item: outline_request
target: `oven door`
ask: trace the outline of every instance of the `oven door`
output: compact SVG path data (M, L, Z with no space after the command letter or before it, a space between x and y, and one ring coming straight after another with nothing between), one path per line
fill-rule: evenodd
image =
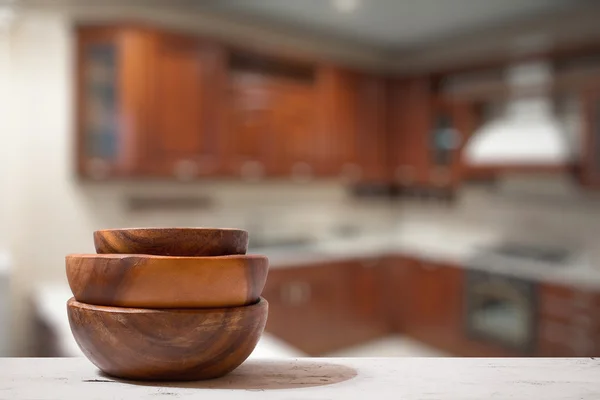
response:
M465 290L465 314L466 333L469 338L497 345L529 355L535 350L536 328L537 286L532 282L499 274L477 271L467 271Z

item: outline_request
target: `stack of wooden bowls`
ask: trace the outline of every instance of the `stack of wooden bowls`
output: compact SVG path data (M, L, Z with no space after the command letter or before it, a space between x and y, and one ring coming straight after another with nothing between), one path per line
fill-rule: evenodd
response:
M79 255L67 255L66 260L67 278L74 297L67 302L68 316L72 333L83 353L101 370L109 375L127 379L150 380L197 380L214 378L225 375L240 365L253 351L264 329L268 313L268 304L261 296L268 275L268 258L260 255L247 255L248 232L235 229L182 228L106 230L93 232L97 254Z

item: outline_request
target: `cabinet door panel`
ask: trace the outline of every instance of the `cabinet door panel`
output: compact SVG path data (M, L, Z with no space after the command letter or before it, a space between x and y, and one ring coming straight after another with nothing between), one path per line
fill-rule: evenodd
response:
M318 170L317 159L314 153L317 144L316 139L318 133L317 128L317 121L315 87L311 84L288 81L278 81L276 89L276 96L274 116L274 128L279 150L278 161L282 174L299 180L312 178Z
M358 75L352 71L330 66L325 66L319 71L320 115L321 124L319 146L320 151L318 155L322 162L324 174L339 177L352 174L357 169L350 166L356 164L357 159L356 155L357 147L356 139L358 104Z
M382 78L376 76L361 74L359 86L358 128L356 132L355 149L356 163L360 168L360 175L357 180L368 182L387 182L389 178L388 173L389 164L387 142L386 81Z
M462 335L462 277L461 270L457 268L424 262L419 264L414 277L414 281L409 290L412 305L410 309L406 329L408 333L425 342L444 349L452 349Z
M155 111L152 117L154 121L152 140L148 140L148 167L153 173L172 175L182 179L189 179L197 176L212 175L218 173L221 147L219 141L219 103L220 55L218 48L205 45L193 38L174 36L160 38L157 44L154 72L155 92Z
M152 45L152 35L146 30L116 27L82 27L77 30L77 55L78 59L77 78L77 129L78 173L82 178L103 179L114 177L131 176L140 173L140 147L138 143L147 131L149 124L149 109L151 94L149 90L148 77Z
M301 267L283 270L271 271L264 294L270 305L269 319L266 326L267 331L275 335L301 350L311 355L320 355L337 348L340 342L339 337L340 316L344 307L344 288L343 271L332 265L316 265L308 267Z
M390 106L389 117L390 125L393 177L398 184L405 186L427 184L429 176L428 170L430 162L428 150L429 146L428 139L428 133L430 128L431 108L430 82L425 77L392 82L392 92L390 96Z
M274 105L276 100L274 87L266 77L248 73L236 73L231 78L228 95L227 132L227 160L229 173L248 179L259 179L265 176L274 174L275 170L274 156L276 147L274 119Z

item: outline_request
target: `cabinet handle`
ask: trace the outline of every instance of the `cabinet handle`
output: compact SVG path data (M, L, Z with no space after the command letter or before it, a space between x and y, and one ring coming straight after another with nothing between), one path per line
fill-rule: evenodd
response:
M282 302L291 305L296 306L308 303L311 297L311 287L309 283L305 282L292 282L282 288L281 296Z
M432 263L422 263L420 264L423 269L427 271L434 271L439 269L440 268L436 265Z
M264 173L264 166L261 162L255 161L247 161L242 164L241 169L241 175L244 180L254 182L259 181L263 177Z
M292 180L298 182L306 182L312 180L312 169L311 165L305 162L296 162L292 167Z
M588 337L585 336L573 337L569 342L569 346L574 353L575 356L591 356L595 346L595 342Z
M582 291L578 290L573 295L572 302L574 306L574 307L579 308L586 309L592 306L594 300L593 295L587 292Z
M545 324L543 331L544 338L549 342L556 344L562 344L566 342L567 338L566 329L564 325L551 322Z
M198 167L197 163L192 160L180 160L175 164L174 169L174 174L176 178L182 181L189 181L193 179L197 176L198 172Z
M559 297L555 296L547 296L546 300L542 303L542 307L545 313L552 316L557 317L567 318L571 316L572 311L567 302L563 299Z
M442 187L448 185L450 182L450 173L448 169L446 168L435 168L430 174L430 180L435 186Z
M409 185L414 182L415 170L414 166L397 166L394 173L395 177L395 180L399 183L403 185Z
M373 268L378 266L379 265L379 261L377 260L365 260L361 264L363 268Z
M341 176L344 181L348 183L354 183L358 181L362 176L363 170L362 172L362 167L354 163L345 163L342 167Z
M101 159L95 158L88 161L86 167L87 172L90 177L97 180L101 180L107 178L110 172L110 166L108 162Z

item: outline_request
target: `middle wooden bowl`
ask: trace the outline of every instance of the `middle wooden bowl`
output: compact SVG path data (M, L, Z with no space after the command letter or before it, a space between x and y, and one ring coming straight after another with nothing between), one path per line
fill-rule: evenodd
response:
M140 255L108 254L90 254L88 255L67 255L66 260L66 271L69 284L76 300L88 304L119 307L146 308L199 308L234 307L252 304L257 302L263 290L268 272L268 258L260 255L239 255L212 257L179 257Z

